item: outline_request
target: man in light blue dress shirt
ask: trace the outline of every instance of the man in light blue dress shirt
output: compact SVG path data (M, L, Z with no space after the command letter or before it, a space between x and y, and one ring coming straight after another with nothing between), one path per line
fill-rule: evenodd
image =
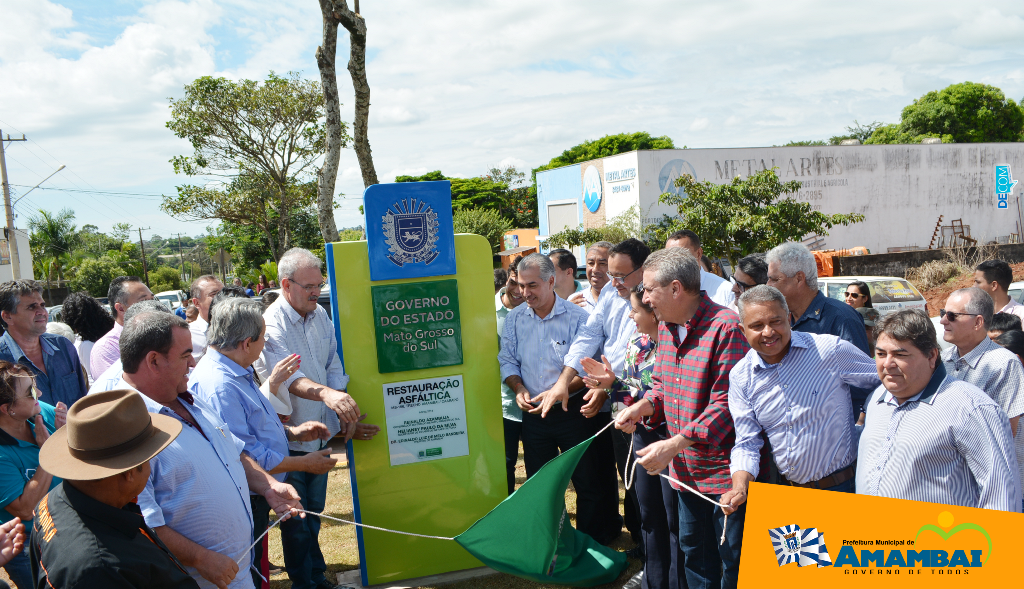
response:
M242 441L246 453L279 481L284 482L287 472L296 471L318 474L328 473L338 460L331 458L331 448L298 456L289 456L288 441L304 442L328 439L328 429L322 422L308 421L297 426L284 426L271 403L256 383L252 363L258 359L264 347L265 325L260 302L242 298L228 298L217 304L208 329L208 345L206 352L190 376L190 393L213 408L235 436ZM262 495L250 493L254 524L253 534L258 537L268 527L270 506ZM264 575L262 564L266 554L261 544L255 552L259 571L253 569L253 583L258 585ZM292 370L297 361L284 360L281 364ZM284 375L274 375L271 380L274 385Z
M547 408L568 397L568 384L574 378L585 373L582 363L583 358L608 358L613 374L621 374L625 364L626 350L636 327L631 317L630 291L643 280L641 268L650 253L649 247L639 240L630 238L612 247L608 254L608 271L609 281L602 290L595 309L590 315L584 328L573 342L565 358L563 369L558 381L544 404ZM631 435L616 429L610 432L609 440L599 439L593 443L605 463L615 463L620 477L625 483ZM612 419L608 391L594 388L585 393L584 400L588 402L581 408L585 416L596 421L601 428ZM634 541L641 547L641 526L638 502L633 488L626 490L624 513L625 524ZM617 488L604 491L617 493Z
M547 462L596 433L600 427L595 420L585 418L580 410L583 405L583 382L578 376L570 384L568 397L564 403L542 412L542 403L559 377L566 353L589 317L585 310L564 300L554 292L554 264L544 254L530 254L519 263L517 280L526 303L511 310L506 317L498 359L503 380L516 394L516 400L523 413L522 439L527 477L533 476ZM603 463L593 444L583 455L572 476L577 495L577 528L604 545L612 542L621 533L621 523L618 519L618 496L604 492L610 486L614 490L615 468Z
M880 383L874 361L853 345L835 336L811 334L791 330L785 296L772 286L760 285L746 290L738 300L741 325L751 349L730 373L729 406L736 432L736 442L731 452L732 490L723 495L722 502L738 507L745 501L749 484L760 472L762 432L767 434L781 477L781 484L853 493L857 448L853 422L849 418L852 410L850 385L874 389Z
M860 437L856 482L857 493L944 504L1021 512L1021 485L1009 420L1000 406L981 389L948 375L939 355L934 325L922 310L903 310L887 315L877 326L876 361L883 388L874 392L867 402L865 428Z
M357 404L345 390L349 380L338 353L338 345L333 324L317 301L324 283L320 260L308 250L293 248L284 254L278 264L278 272L281 279L281 296L265 311L266 341L262 361L267 371L293 353L301 356L301 366L284 381L283 385L291 394L290 401L293 408L289 424L297 426L309 421L325 423L331 438L344 429L347 439L369 439L369 433L357 431L361 416ZM320 519L314 515L302 520L292 520L282 524L281 529L285 567L294 589L328 589L335 585L326 579L326 565L319 544ZM307 510L321 513L326 503L328 475L294 471L285 479L297 489ZM324 449L326 442L322 440L289 442L289 454L297 457Z
M196 364L192 356L191 336L186 322L170 313L151 312L139 315L123 330L119 343L124 372L117 388L137 390L142 394L150 412L170 416L182 422L182 432L163 452L151 460L151 477L138 501L145 520L202 588L229 587L235 589L253 589L253 581L249 571L253 523L249 495L250 490L263 495L276 512L285 513L300 506L298 494L291 486L276 480L243 451L244 446L212 408L187 392L189 369Z

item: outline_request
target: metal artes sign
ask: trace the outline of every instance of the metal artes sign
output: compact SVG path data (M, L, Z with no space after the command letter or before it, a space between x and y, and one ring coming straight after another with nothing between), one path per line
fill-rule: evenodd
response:
M372 281L449 275L456 274L450 181L373 185L364 192L364 205L369 256L370 276Z

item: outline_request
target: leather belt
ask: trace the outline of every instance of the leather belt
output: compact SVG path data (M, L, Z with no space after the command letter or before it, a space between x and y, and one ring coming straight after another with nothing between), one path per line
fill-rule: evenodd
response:
M807 488L822 489L829 489L848 481L854 477L856 472L856 461L845 468L837 471L818 480L805 483L798 483L790 481L783 476L781 476L783 483L791 486Z

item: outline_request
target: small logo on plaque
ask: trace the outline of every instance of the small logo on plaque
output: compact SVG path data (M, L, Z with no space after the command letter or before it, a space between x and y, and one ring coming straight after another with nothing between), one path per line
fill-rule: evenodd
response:
M411 198L401 200L393 204L382 218L382 227L386 243L389 247L388 259L400 268L408 263L422 262L429 265L438 255L436 244L439 225L437 215L427 203Z

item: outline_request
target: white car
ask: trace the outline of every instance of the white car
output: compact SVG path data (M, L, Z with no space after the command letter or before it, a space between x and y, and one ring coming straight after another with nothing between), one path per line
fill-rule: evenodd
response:
M154 298L161 301L170 306L171 309L174 310L181 306L185 302L187 302L184 292L179 290L173 290L171 291L163 291L155 294Z
M852 282L863 282L867 284L870 292L872 305L883 317L891 312L904 309L926 309L926 301L919 291L905 279L894 277L864 276L836 276L832 277L818 277L818 288L825 296L845 302L844 294L848 285Z

